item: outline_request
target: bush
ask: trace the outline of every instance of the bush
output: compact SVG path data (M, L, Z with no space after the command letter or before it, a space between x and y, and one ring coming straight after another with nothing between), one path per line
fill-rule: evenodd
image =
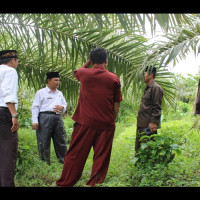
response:
M20 86L23 88L19 88L18 95L18 101L19 103L18 107L19 119L19 124L21 128L31 128L32 126L32 115L31 110L32 102L34 94L34 90L32 89L27 89L26 87Z
M136 165L137 166L141 168L153 169L162 167L166 167L173 159L175 155L175 152L179 154L180 154L180 147L177 143L176 145L175 142L173 138L169 136L157 134L153 134L155 135L141 137L141 146L137 153L137 154L133 161Z
M120 123L126 124L128 126L134 124L132 123L136 123L136 117L135 117L137 114L138 110L137 106L130 103L126 100L124 100L120 103L120 107L118 115L116 121Z
M188 114L190 114L191 113L193 108L193 104L189 103L181 102L183 101L178 101L176 105L176 109L174 109L171 107L170 107L166 110L165 110L161 116L162 121L167 122L165 121L172 120L180 120L185 117L188 118Z
M74 122L71 118L72 117L67 116L69 117L64 118L63 120L66 133L66 141L68 145L70 144L72 132L73 132Z
M51 148L51 165L49 165L45 162L41 161L39 158L38 152L37 143L35 132L29 129L22 128L18 130L19 134L19 137L18 154L16 166L15 185L17 187L32 187L49 186L58 179L61 173L62 169L62 164L58 162L58 161L53 148ZM53 147L52 144L50 145Z
M189 111L189 107L188 103L187 103L180 101L179 100L178 105L179 109L184 113L188 112Z

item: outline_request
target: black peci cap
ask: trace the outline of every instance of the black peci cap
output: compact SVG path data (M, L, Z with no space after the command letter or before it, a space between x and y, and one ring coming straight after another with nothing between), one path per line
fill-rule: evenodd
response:
M18 58L17 53L17 51L15 50L2 50L4 51L0 51L0 59L11 58Z
M154 74L156 74L156 67L150 66L146 66L145 71L146 72L150 72Z
M57 72L48 72L46 73L47 79L54 78L59 78L59 73Z

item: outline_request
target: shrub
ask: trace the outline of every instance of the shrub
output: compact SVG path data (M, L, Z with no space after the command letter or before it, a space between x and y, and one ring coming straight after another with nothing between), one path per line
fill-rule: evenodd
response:
M128 126L134 124L132 123L136 123L136 117L135 117L137 114L138 109L137 107L136 109L137 105L134 105L130 103L126 100L123 100L120 104L120 106L119 113L118 113L116 121L120 123L121 123L125 124L124 123Z
M173 138L169 136L157 134L153 134L155 135L141 137L141 146L137 153L136 157L133 159L133 163L137 166L141 168L155 169L156 168L162 167L166 167L173 159L175 155L175 152L179 154L180 154L180 147L179 145L174 143L175 142Z
M70 116L67 117L63 119L63 120L66 133L66 141L68 145L70 144L72 132L73 132L74 122L71 118Z
M34 96L34 92L33 89L29 89L29 90L25 87L20 86L23 88L19 88L18 95L18 100L19 104L18 106L19 120L19 124L21 128L31 128L32 126L32 118L31 120L32 115L31 111L32 101Z
M184 113L188 112L189 111L189 107L188 103L187 103L180 101L179 100L178 105L179 109Z

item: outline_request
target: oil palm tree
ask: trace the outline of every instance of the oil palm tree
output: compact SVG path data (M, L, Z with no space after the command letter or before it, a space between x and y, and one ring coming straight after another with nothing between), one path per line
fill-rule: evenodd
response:
M179 43L180 29L184 26L193 26L193 20L198 18L198 15L182 14L75 14L0 14L0 45L1 49L15 48L19 54L19 66L18 68L21 85L25 82L31 87L33 87L37 90L45 85L45 73L50 70L58 70L61 75L61 83L60 88L63 92L68 102L74 104L76 103L79 90L79 84L73 76L73 71L84 63L88 58L88 54L92 48L99 46L103 47L108 51L109 59L108 69L118 75L122 82L122 88L124 97L130 98L130 95L140 93L143 86L141 79L145 65L154 63L158 68L158 76L157 80L164 89L165 95L165 100L173 106L173 85L169 82L169 78L173 75L168 72L166 65L172 60L176 59L177 55L183 56L186 51L182 50L180 45L178 51L176 48ZM147 39L144 36L146 29L145 24L150 23L152 36L155 32L157 23L171 42L168 43L149 44ZM162 62L167 58L167 62ZM170 34L174 36L170 38ZM169 53L172 51L176 53Z

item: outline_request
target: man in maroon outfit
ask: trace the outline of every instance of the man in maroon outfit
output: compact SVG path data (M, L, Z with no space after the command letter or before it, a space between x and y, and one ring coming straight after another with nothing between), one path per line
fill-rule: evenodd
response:
M92 146L94 150L93 163L91 175L90 179L86 184L93 187L103 182L106 176L108 170L111 152L113 138L115 130L115 122L119 109L120 101L122 101L120 80L117 75L106 70L108 62L108 56L106 51L102 48L95 48L90 53L90 59L80 68L74 72L75 77L81 84L81 86L78 104L74 114L72 118L75 122L70 144L68 152L65 156L63 170L60 179L55 183L59 186L73 187L80 178L86 161ZM92 64L94 68L88 68Z

